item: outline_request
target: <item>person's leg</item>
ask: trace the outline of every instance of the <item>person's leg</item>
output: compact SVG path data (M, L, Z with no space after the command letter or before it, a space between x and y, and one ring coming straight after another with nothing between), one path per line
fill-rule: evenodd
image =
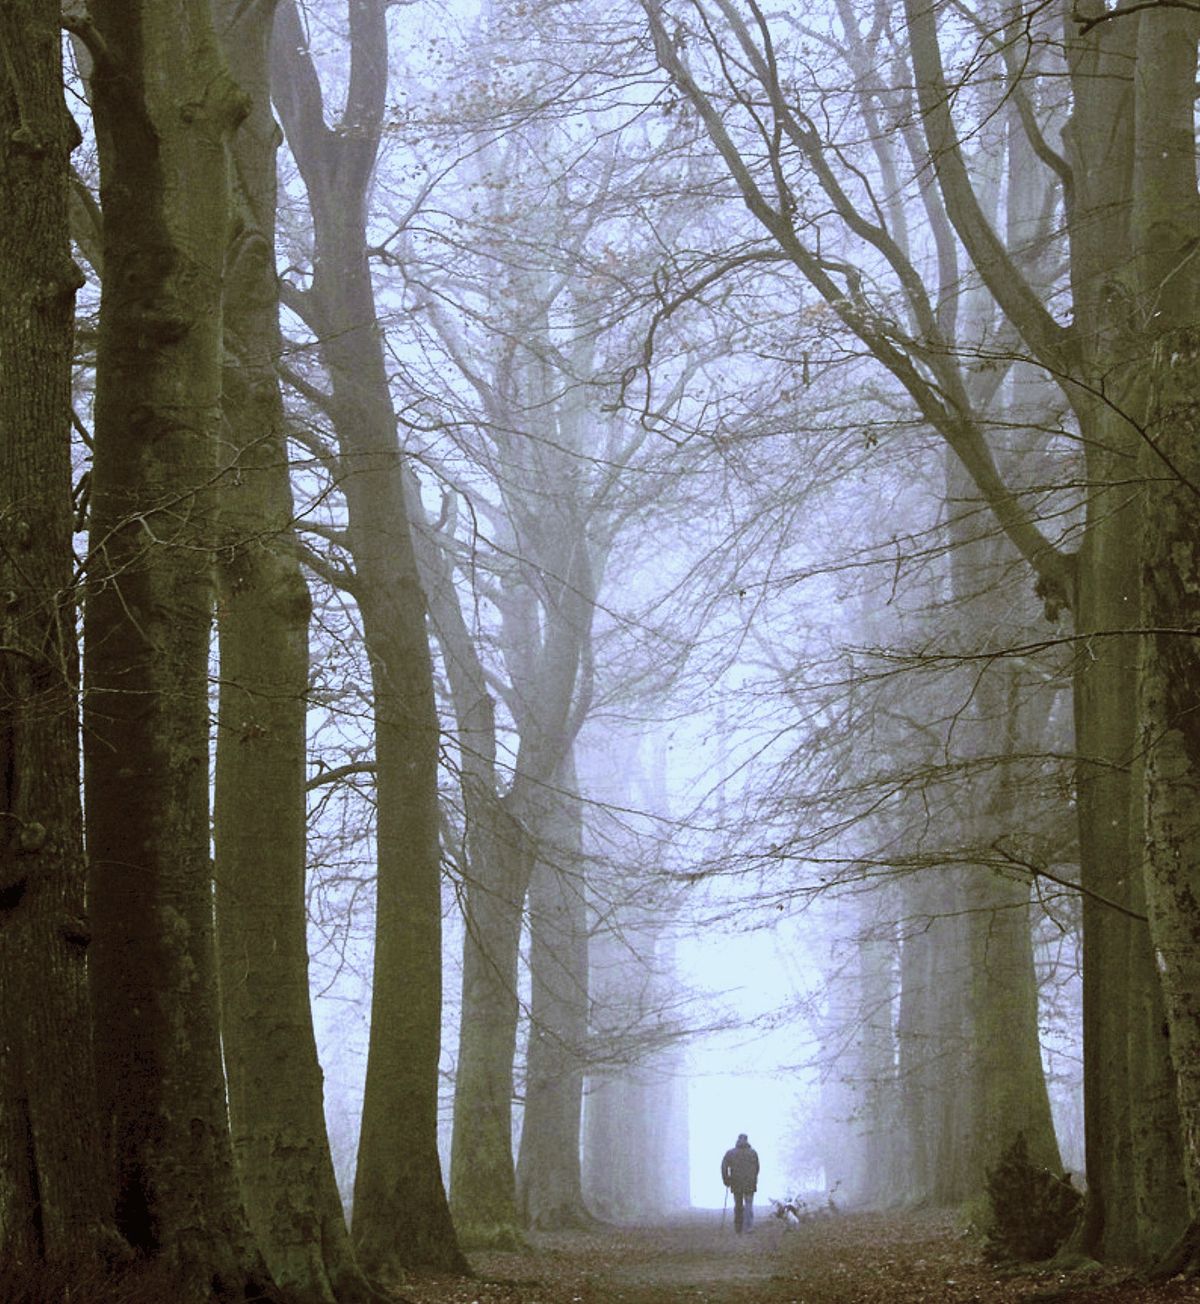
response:
M754 1217L753 1212L753 1208L754 1192L747 1192L744 1197L743 1224L744 1230L748 1232L752 1229Z
M744 1197L743 1192L739 1189L733 1188L734 1202L734 1232L740 1234L743 1230Z

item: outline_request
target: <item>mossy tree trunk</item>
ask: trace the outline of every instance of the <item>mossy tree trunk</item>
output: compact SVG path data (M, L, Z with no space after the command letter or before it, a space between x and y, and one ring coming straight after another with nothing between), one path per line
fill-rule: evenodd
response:
M1139 462L1146 488L1141 563L1141 676L1138 701L1144 766L1145 878L1155 956L1162 978L1171 1055L1176 1072L1192 1245L1188 1268L1200 1271L1200 1101L1200 397L1200 272L1195 263L1200 220L1192 114L1200 21L1191 12L1165 10L1143 14L1138 21L1132 231L1138 305L1150 348L1151 391Z
M1153 1260L1181 1229L1184 1208L1178 1115L1165 1036L1161 986L1144 914L1145 897L1141 874L1142 798L1137 759L1138 636L1142 499L1138 467L1146 394L1142 328L1135 310L1131 231L1137 90L1127 72L1135 64L1138 17L1100 23L1082 37L1069 28L1067 49L1074 105L1067 155L1074 183L1071 217L1071 281L1081 352L1080 374L1087 386L1074 397L1085 437L1086 521L1078 559L1075 630L1088 638L1075 661L1076 785L1083 901L1083 1000L1086 1164L1088 1188L1083 1244L1096 1257L1134 1262ZM1084 18L1098 15L1098 4L1081 8Z
M100 1056L100 1095L116 1161L118 1227L133 1246L169 1271L181 1300L241 1299L257 1290L270 1299L274 1289L248 1234L233 1168L219 1038L209 845L208 656L212 610L213 499L221 393L222 267L230 216L227 142L247 105L225 70L205 0L152 4L94 0L89 21L76 27L95 57L91 88L100 158L104 239L85 633L84 756L92 923L91 979Z
M88 935L79 779L78 698L71 487L70 398L74 296L82 278L71 258L68 236L69 153L79 137L63 100L58 3L22 0L0 10L0 188L6 207L0 234L0 1261L9 1272L52 1270L67 1279L79 1268L95 1268L114 1245L113 1191L101 1141L85 963Z
M306 728L310 599L295 540L283 406L277 374L280 345L277 278L274 259L278 133L269 100L269 52L274 6L229 3L218 10L223 48L238 84L250 97L250 114L233 141L238 225L226 262L222 475L219 486L218 625L220 676L214 821L217 929L225 1052L235 1156L249 1223L277 1283L298 1299L326 1304L365 1300L370 1292L354 1261L329 1149L309 993L306 924Z

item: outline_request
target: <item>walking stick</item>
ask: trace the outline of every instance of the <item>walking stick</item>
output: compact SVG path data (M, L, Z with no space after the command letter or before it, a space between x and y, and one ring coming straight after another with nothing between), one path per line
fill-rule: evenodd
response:
M726 1185L724 1203L722 1212L721 1229L723 1230L725 1224L729 1194L729 1187Z

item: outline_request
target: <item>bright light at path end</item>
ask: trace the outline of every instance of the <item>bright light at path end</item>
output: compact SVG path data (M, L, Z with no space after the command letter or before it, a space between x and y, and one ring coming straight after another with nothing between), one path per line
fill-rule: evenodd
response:
M756 1205L786 1194L791 1184L786 1165L796 1100L780 1078L747 1072L746 1074L711 1076L694 1074L689 1081L689 1144L691 1202L696 1208L722 1208L726 1193L720 1178L720 1166L723 1153L734 1144L739 1133L745 1132L759 1156L761 1167Z

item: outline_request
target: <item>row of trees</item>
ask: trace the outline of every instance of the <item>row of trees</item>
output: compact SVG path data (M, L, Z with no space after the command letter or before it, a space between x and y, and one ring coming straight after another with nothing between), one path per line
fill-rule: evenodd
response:
M1194 835L1195 751L1190 739L1195 611L1187 592L1195 542L1194 434L1182 392L1196 307L1191 252L1198 217L1191 101L1197 34L1193 15L1168 6L1048 8L962 15L915 1L904 9L838 7L841 37L728 2L679 12L646 6L659 63L694 114L767 247L828 305L849 340L896 379L918 417L943 439L969 478L969 497L988 511L1033 572L1049 616L1071 610L1075 772L1082 902L1089 1249L1123 1257L1150 1258L1182 1229L1180 1190L1185 1178L1195 1218L1194 1011ZM1011 655L1013 619L1005 613L989 624L995 641L971 648L980 665L967 714L1004 728L991 687ZM822 126L819 82L833 64L855 99L839 135ZM1007 465L1024 429L1052 460L1021 472ZM1013 368L1033 368L1058 390L1031 406ZM1072 478L1080 490L1058 539L1044 532ZM1077 444L1082 458L1053 458L1057 430ZM978 794L975 818L994 819L1004 800ZM1002 151L987 150L987 133L1003 133Z
M68 245L72 128L63 100L57 11L32 5L11 23L30 72L5 83L15 187L31 197L30 228L44 233L49 282L18 240L4 266L14 293L6 352L6 577L12 597L5 639L5 976L3 1236L14 1275L39 1263L71 1276L133 1256L151 1261L178 1297L353 1299L414 1264L462 1271L437 1150L442 943L440 737L430 633L436 633L453 709L466 835L465 980L455 1201L463 1230L506 1233L517 1223L584 1218L578 1152L587 997L581 831L571 746L588 709L593 550L604 538L585 523L614 487L612 471L580 484L570 461L588 411L579 393L556 393L538 352L562 284L531 276L497 296L532 339L466 376L489 403L490 429L512 477L499 512L501 549L514 561L493 571L517 762L501 776L488 672L453 583L455 531L427 522L419 482L401 447L369 264L369 202L388 100L388 7L370 0L350 5L345 103L332 127L304 16L292 5L97 6L68 20L99 155L99 203L78 206L88 229L75 234L101 284L87 478L71 486L71 300L78 281ZM309 577L350 597L370 668L370 765L373 799L376 872L373 1005L350 1248L326 1138L307 979L305 903ZM276 101L311 219L300 276L281 282L275 267L278 144L269 95L273 63ZM536 953L520 1173L510 1150L521 915L527 894ZM313 343L281 389L280 297ZM289 438L309 455L296 489L336 501L298 534ZM84 833L79 804L74 623L82 592ZM218 660L215 774L210 811L209 642L215 611ZM630 456L646 438L609 420L615 456ZM545 403L543 444L519 438ZM76 574L71 533L83 523L88 544ZM456 323L430 316L451 351ZM543 503L562 488L557 524ZM464 492L448 479L446 508Z
M1047 1166L1059 1159L1037 1035L1047 927L1081 928L1089 1252L1152 1261L1200 1216L1195 1014L1195 724L1194 138L1195 16L1174 6L982 12L839 3L802 21L731 1L625 10L485 8L446 81L443 39L376 0L349 0L344 14L270 3L93 4L68 16L80 109L99 156L98 204L69 160L80 135L64 105L58 7L26 0L5 12L0 179L25 208L0 234L3 634L0 640L0 999L0 1221L8 1260L77 1274L136 1254L158 1265L180 1298L355 1299L414 1265L463 1270L460 1242L644 1211L613 1178L637 1168L644 1199L680 1199L679 1182L648 1180L679 1147L678 1018L665 979L687 884L732 869L783 908L832 885L856 889L838 924L850 940L826 1044L858 1028L843 1064L870 1198L967 1199L1016 1129ZM366 776L374 899L370 1036L349 1236L329 1154L308 984L305 898L308 794ZM766 746L739 722L732 753L692 766L710 797L676 825L663 754L635 781L648 748L587 744L598 721L690 711L725 673L754 663ZM314 599L341 608L366 661L354 755L308 767ZM461 1001L447 1199L438 1148L445 860L462 905ZM71 221L100 289L94 396L73 405ZM854 613L799 638L804 576ZM1071 883L1079 908L1030 903L1030 881ZM920 498L887 521L852 501L890 493ZM392 72L400 61L429 104L402 113ZM217 631L215 782L210 785L210 642ZM73 486L73 416L91 467ZM289 147L278 186L273 105ZM857 558L836 537L851 520L862 533Z

